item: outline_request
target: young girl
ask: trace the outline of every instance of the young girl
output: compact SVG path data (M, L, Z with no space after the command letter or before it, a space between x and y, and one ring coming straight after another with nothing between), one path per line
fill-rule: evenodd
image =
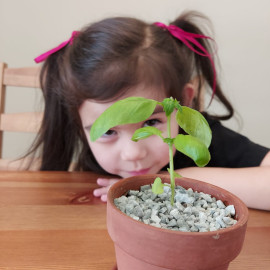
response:
M221 90L217 77L213 59L215 52L210 45L214 42L202 33L201 29L192 21L203 18L201 14L184 13L168 26L161 23L149 24L133 18L109 18L85 27L81 31L73 33L71 38L54 49L36 58L36 62L44 61L41 73L41 83L45 101L44 119L37 139L30 153L41 150L41 170L68 170L72 162L76 164L75 170L92 171L112 176L105 179L101 178L96 181L101 187L93 192L105 202L108 188L121 177L143 174L165 172L168 162L168 150L166 144L154 136L136 143L131 140L133 132L138 128L144 126L155 126L163 131L167 130L165 113L158 110L145 122L120 126L111 129L95 142L90 142L89 133L92 125L99 115L115 101L130 96L140 96L161 101L166 97L174 97L184 105L192 107L203 112L213 132L213 139L210 147L211 161L206 168L196 168L193 162L179 153L175 153L175 167L181 175L205 181L224 188L236 194L250 207L270 210L270 158L269 149L253 143L246 138L222 126L218 120L226 120L233 116L233 108ZM227 110L227 115L211 116L204 110L202 99L206 88L210 89ZM175 122L171 131L175 135L179 132Z

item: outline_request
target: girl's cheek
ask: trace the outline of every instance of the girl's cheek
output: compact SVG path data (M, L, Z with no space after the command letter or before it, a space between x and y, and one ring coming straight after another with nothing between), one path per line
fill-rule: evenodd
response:
M98 162L100 160L102 156L106 155L106 149L104 145L97 142L89 142L89 146L91 150L91 151Z

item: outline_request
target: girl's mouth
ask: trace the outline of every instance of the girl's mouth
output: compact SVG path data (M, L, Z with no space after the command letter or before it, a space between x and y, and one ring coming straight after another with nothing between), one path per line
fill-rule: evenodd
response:
M135 176L147 174L149 172L150 168L146 168L148 169L143 169L136 171L131 171L128 173L132 176Z

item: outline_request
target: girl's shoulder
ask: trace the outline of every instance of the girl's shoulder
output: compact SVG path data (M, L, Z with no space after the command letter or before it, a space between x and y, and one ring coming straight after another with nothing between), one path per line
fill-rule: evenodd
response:
M252 141L247 137L233 130L222 125L221 122L208 115L207 114L206 118L212 131L212 142L209 149L212 157L210 163L209 161L209 166L216 167L229 167L234 168L259 166L264 157L269 152L269 148L263 146L256 143Z

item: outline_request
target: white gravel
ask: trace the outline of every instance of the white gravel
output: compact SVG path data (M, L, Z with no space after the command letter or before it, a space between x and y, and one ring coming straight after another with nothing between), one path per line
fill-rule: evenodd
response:
M115 205L124 213L137 220L156 227L189 232L201 232L214 231L232 226L238 222L234 219L235 213L235 209L233 205L225 206L223 202L215 198L208 194L201 192L194 191L190 188L186 189L180 186L176 186L175 193L175 202L173 206L170 204L171 191L169 187L165 186L163 194L157 195L152 192L150 184L141 187L141 191L130 190L127 196L122 196L114 200Z

